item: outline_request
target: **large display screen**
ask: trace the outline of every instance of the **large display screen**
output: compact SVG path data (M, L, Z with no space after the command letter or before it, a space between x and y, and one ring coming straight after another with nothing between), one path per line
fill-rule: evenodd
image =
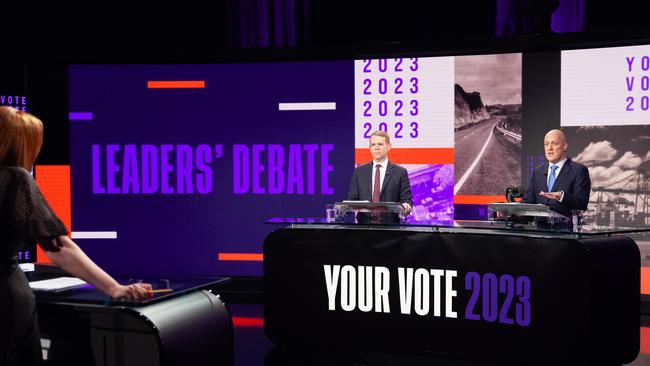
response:
M111 270L123 273L143 269L160 273L185 274L261 274L261 262L230 260L229 254L260 254L264 236L275 227L264 223L271 220L291 220L323 217L325 204L345 197L349 177L354 167L354 77L351 62L306 62L300 63L146 66L71 66L69 70L70 88L72 210L73 231L95 233L85 237L102 236L110 239L83 239L84 248Z
M593 184L588 224L648 224L644 206L633 206L636 213L624 214L612 207L637 188L650 155L648 147L649 46L547 52L532 57L519 53L458 56L383 58L334 61L297 61L186 65L73 65L69 67L71 155L72 232L84 249L111 271L124 273L261 275L262 241L277 226L268 222L325 220L325 205L346 199L349 181L355 166L370 161L368 138L375 129L388 132L393 146L388 159L407 168L412 186L415 209L409 220L437 224L457 219L484 218L486 202L502 201L506 186L525 186L533 167L543 163L543 133L561 126L568 135L571 157L589 166ZM470 216L466 207L478 208Z
M585 214L587 223L594 226L641 227L650 227L650 187L648 173L650 166L650 45L618 47L562 51L561 124L570 142L569 149L574 159L588 167L592 183L589 206ZM643 258L647 258L650 251L650 236L638 235L635 239L641 250Z
M73 236L98 262L112 271L122 273L150 272L180 274L260 275L263 237L276 227L268 222L324 220L324 205L345 199L354 166L370 161L368 138L375 129L388 132L392 145L390 160L408 168L414 199L414 213L408 220L444 224L455 218L454 201L483 203L501 193L503 186L520 184L519 172L521 141L521 54L462 57L418 57L340 61L317 61L195 65L73 65L69 67L70 101L72 222ZM503 174L489 169L496 156L506 156L514 174ZM496 75L507 76L508 85L499 87Z

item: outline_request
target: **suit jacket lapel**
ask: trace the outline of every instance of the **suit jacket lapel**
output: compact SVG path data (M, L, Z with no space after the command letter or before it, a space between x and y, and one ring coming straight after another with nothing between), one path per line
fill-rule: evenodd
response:
M364 177L365 177L364 182L362 190L363 189L367 193L367 197L372 197L372 188L374 183L372 180L372 175L373 165L372 160L367 166L367 167L363 173Z
M542 191L547 191L548 181L548 174L549 164L547 163L545 164L544 164L542 172L543 172L542 176L540 177L541 181L541 187L543 187ZM539 195L539 190L538 192L534 192L534 193L537 197L536 196L536 201L537 203L546 204L548 203L548 199Z
M388 162L384 179L381 189L381 193L383 193L386 186L392 176L392 174L394 166L392 163Z

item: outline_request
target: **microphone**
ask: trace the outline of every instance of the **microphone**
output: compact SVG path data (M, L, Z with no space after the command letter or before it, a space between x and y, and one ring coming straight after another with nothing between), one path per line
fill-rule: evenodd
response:
M515 202L515 198L520 198L523 196L521 187L516 186L514 187L507 187L506 192L506 198L507 202Z

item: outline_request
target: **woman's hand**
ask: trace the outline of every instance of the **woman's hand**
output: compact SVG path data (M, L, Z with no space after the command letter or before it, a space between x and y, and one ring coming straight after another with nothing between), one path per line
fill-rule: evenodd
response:
M147 283L136 283L134 284L124 286L119 284L112 289L108 295L115 299L125 298L129 300L140 300L150 298L154 295L150 291L152 290L152 286Z

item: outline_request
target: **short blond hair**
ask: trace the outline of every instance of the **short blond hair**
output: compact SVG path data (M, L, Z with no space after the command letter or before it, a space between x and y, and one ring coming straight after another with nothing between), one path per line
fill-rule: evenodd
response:
M390 139L389 134L381 130L377 130L373 132L372 132L370 136L370 137L375 136L384 137L387 144L390 145Z
M23 112L11 107L4 106L0 106L0 166L16 166L21 167L27 170L31 170L42 146L43 140L43 125L40 119L26 112Z

